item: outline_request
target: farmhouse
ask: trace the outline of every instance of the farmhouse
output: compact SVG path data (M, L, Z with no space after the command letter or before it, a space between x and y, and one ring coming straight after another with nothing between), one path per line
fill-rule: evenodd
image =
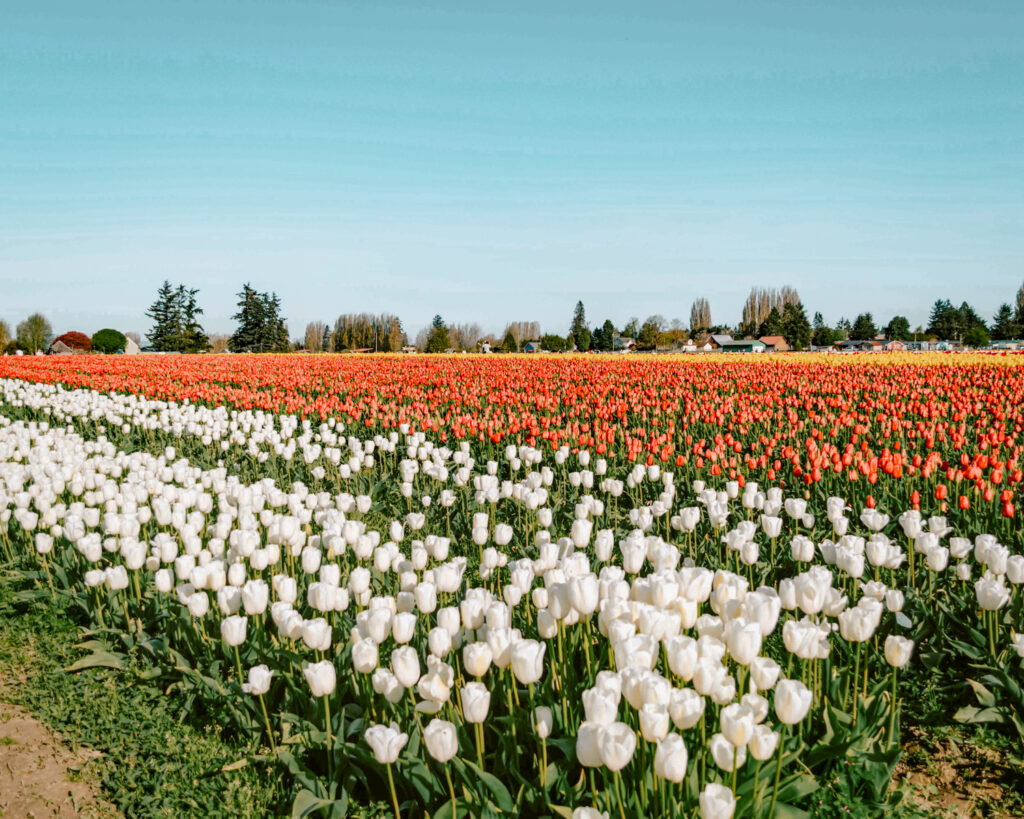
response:
M764 352L767 348L763 341L756 339L727 340L722 346L722 351L729 353L759 353Z
M541 343L537 340L529 340L524 343L521 350L525 353L536 353L541 351Z
M616 335L613 339L613 351L618 352L626 352L634 350L636 346L635 339L632 337Z
M773 335L760 337L760 341L765 344L767 352L780 352L789 351L790 347L783 336Z

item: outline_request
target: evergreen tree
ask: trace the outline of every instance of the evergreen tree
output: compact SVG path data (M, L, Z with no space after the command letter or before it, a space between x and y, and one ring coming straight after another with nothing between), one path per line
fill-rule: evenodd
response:
M187 288L180 284L175 293L178 310L178 338L177 349L183 352L194 353L206 351L209 347L209 340L197 318L204 311L197 305L196 296L199 291L195 288Z
M238 311L232 318L238 322L238 327L229 342L229 348L234 352L286 352L290 346L286 324L280 314L280 301L275 293L260 293L246 283L238 294Z
M151 347L158 352L174 351L177 340L177 293L169 281L165 280L158 290L157 299L144 314L154 320L153 328L147 334Z
M849 337L854 340L872 340L877 336L878 332L871 313L864 313L857 316L850 331Z
M967 347L980 348L988 347L990 343L989 335L984 325L975 325L968 328L963 335L963 342Z
M158 290L157 299L145 314L154 320L154 326L147 336L153 349L167 352L171 351L193 353L208 350L210 341L196 318L204 312L197 304L196 296L199 289L187 288L181 284L174 288L169 281L165 280Z
M927 332L941 339L955 339L959 333L956 311L948 300L939 299L934 303L930 317Z
M568 332L569 346L575 343L576 347L581 351L585 351L590 348L591 335L586 320L584 306L582 301L578 301L575 307L572 321Z
M610 320L606 320L600 327L596 327L591 338L591 349L598 351L612 351L615 334L615 328Z
M656 349L658 341L659 329L656 322L648 319L641 328L636 340L636 345L638 350L651 351Z
M777 307L773 307L766 318L758 328L756 333L758 337L783 335L783 326L782 315Z
M815 312L812 327L812 344L817 347L829 347L835 340L835 331L825 324L822 314L819 312Z
M897 315L892 318L889 324L885 327L883 331L887 339L905 341L911 339L911 329L907 317Z
M450 348L451 344L447 328L441 316L435 315L428 338L426 352L431 353L436 353L443 352Z
M1009 304L1004 303L1000 307L993 319L991 338L995 340L1007 340L1016 339L1020 337L1022 330L1021 326L1015 319L1014 312Z
M782 333L790 347L795 350L802 350L810 346L812 335L811 326L806 316L805 310L801 302L793 303L786 303L784 308L781 322L782 326Z
M564 352L568 347L568 343L566 339L560 336L553 334L546 334L541 337L540 341L542 349L551 352Z
M510 353L514 353L518 352L518 345L511 329L506 332L501 348L503 352Z

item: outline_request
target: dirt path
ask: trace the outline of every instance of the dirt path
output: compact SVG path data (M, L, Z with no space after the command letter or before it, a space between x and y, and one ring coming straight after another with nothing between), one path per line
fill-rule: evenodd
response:
M0 818L9 819L56 817L117 817L117 812L100 798L96 788L83 781L77 772L97 753L85 749L71 750L52 732L23 709L0 701Z

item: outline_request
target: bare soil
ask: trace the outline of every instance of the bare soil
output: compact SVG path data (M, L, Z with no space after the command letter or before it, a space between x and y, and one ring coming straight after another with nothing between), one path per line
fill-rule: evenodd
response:
M81 771L98 753L84 749L73 750L56 735L22 708L0 701L0 818L5 819L42 819L48 817L115 817L118 813L98 796L98 788L83 779Z
M1008 764L997 752L968 743L959 743L949 740L923 744L917 731L911 729L904 750L904 756L895 773L895 783L907 790L913 802L942 816L969 819L976 817L992 817L996 819L1019 819L1024 815L1019 793L1007 792Z

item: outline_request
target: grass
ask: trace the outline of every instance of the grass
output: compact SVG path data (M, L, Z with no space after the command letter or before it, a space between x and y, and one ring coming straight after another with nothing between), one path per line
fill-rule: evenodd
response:
M248 750L225 738L217 724L197 725L177 701L140 679L132 662L122 671L96 668L73 674L62 670L84 653L74 647L83 637L70 612L43 594L22 602L12 575L0 576L0 662L7 683L0 696L29 710L36 718L75 744L92 748L102 755L88 763L82 776L98 785L104 797L127 817L261 817L289 813L290 796L279 766L252 758Z

